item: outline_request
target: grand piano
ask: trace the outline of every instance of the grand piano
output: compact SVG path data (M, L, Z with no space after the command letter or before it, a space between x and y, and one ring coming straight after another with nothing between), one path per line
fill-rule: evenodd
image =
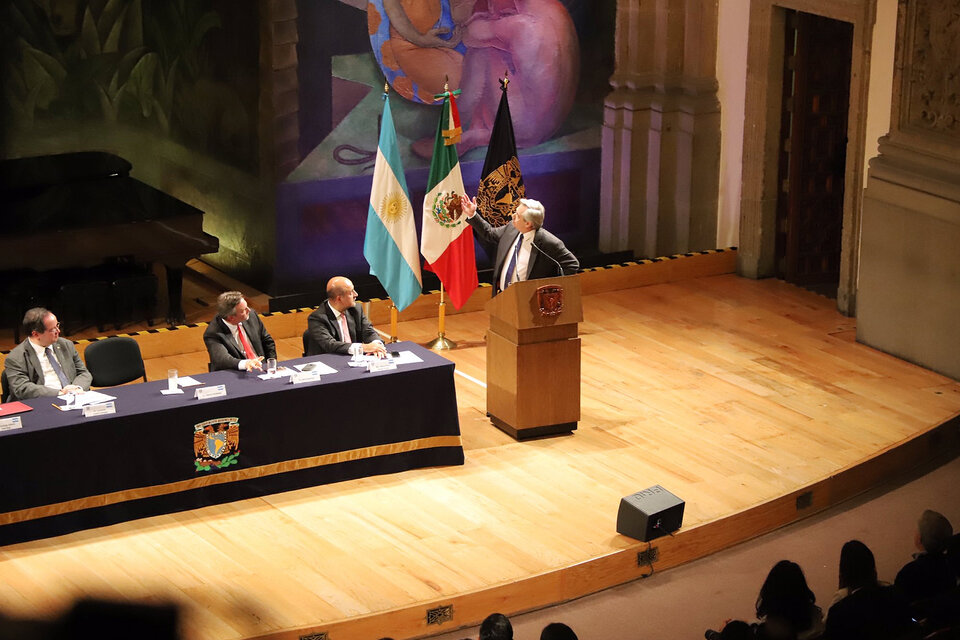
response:
M0 160L0 271L15 275L4 278L4 288L17 285L15 280L23 274L57 273L59 269L71 273L116 264L141 264L160 263L165 266L169 304L166 320L175 323L183 322L182 293L182 275L187 260L218 250L219 240L202 230L203 212L130 176L131 163L111 153L91 151L56 155Z

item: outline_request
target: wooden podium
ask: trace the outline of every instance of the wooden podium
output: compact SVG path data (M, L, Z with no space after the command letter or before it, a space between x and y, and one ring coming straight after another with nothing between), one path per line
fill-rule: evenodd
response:
M486 303L490 323L487 333L487 414L496 426L518 440L533 437L569 432L576 429L580 416L580 340L578 336L578 323L582 321L580 275L517 282Z

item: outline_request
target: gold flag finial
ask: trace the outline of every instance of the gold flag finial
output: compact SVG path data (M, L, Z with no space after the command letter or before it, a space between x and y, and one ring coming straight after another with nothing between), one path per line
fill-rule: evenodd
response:
M503 91L507 91L509 82L510 82L509 77L509 73L508 69L504 72L504 77L500 80L500 84Z
M388 94L389 84L389 82L385 80L384 89L383 91L385 95Z

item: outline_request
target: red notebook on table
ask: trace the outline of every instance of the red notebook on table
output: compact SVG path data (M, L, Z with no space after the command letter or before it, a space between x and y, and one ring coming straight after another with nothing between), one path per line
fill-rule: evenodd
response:
M19 401L15 401L11 402L0 404L0 417L3 417L33 410L33 408Z

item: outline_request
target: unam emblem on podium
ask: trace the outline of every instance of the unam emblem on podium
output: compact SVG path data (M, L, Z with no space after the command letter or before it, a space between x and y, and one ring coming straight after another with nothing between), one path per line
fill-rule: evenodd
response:
M563 300L563 287L556 285L546 285L540 287L536 290L539 310L541 316L548 317L552 317L560 315L564 309Z

